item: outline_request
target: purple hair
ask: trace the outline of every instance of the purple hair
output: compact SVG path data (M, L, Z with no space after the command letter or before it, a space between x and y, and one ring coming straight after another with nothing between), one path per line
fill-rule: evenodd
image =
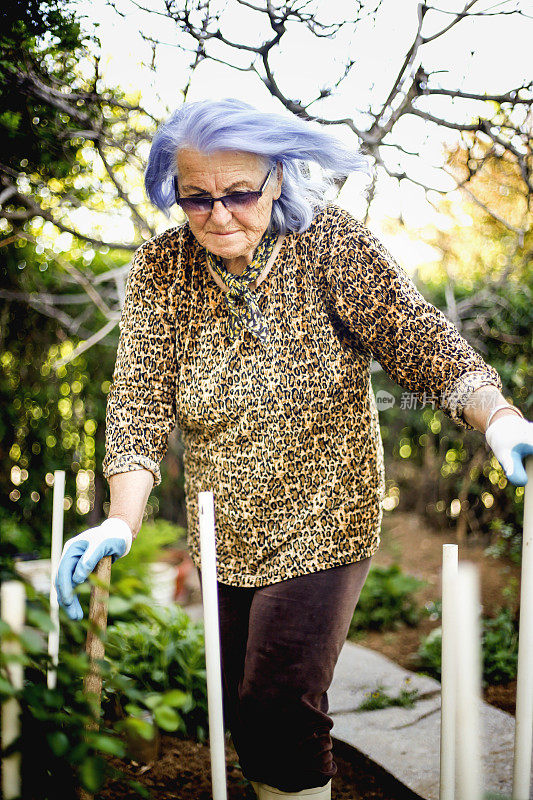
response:
M274 201L270 226L273 230L284 233L290 230L300 232L308 228L316 212L324 203L324 193L328 180L317 182L309 177L308 162L313 161L332 173L332 177L344 177L354 170L371 175L368 157L347 149L333 137L296 117L263 112L237 99L228 98L220 100L207 100L184 104L160 125L153 139L145 175L145 186L150 201L168 215L168 210L175 202L172 179L177 173L176 153L180 148L189 147L208 153L218 150L229 150L252 153L265 159L271 165L281 162L283 166L283 180L280 198Z

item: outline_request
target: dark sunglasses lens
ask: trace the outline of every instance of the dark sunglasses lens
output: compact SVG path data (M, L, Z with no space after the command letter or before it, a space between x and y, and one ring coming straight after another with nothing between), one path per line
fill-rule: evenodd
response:
M231 211L236 211L251 207L256 203L259 196L259 192L240 192L238 193L230 194L225 197L223 201L225 207Z
M210 199L200 198L180 198L180 205L185 212L194 213L194 212L201 213L210 212L212 205Z

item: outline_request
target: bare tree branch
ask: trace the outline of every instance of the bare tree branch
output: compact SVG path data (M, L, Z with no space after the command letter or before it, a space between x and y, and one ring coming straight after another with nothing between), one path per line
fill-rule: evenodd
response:
M112 320L107 322L104 326L76 347L69 356L65 357L54 362L52 366L56 370L70 362L107 336L116 326L118 324L118 320Z
M151 237L155 235L155 231L141 215L134 204L130 200L128 196L120 184L106 156L100 143L97 140L96 146L107 173L116 189L119 196L130 209L134 218L136 219L142 231L146 233Z
M70 234L77 238L90 243L99 247L105 246L114 249L129 251L134 251L140 243L109 242L87 235L75 230L69 226L56 219L49 211L43 208L29 196L16 191L12 198L21 205L25 206L26 210L12 211L0 209L0 216L8 220L21 221L39 216L55 225L59 230Z
M423 45L431 42L448 32L452 28L468 16L473 16L468 13L470 9L479 0L469 0L471 1L466 3L462 11L458 13L454 12L454 19L446 26L429 37L423 37Z
M85 291L88 297L101 312L109 319L113 319L117 317L117 312L111 309L96 290L87 276L59 255L50 251L44 250L48 258L59 264ZM29 241L36 245L38 244L37 238L26 232L23 234L19 234L19 238Z
M72 335L78 335L81 333L80 324L69 315L57 308L55 303L51 304L42 299L41 295L32 293L18 292L0 289L0 297L7 300L22 302L26 303L40 313L58 321L66 331ZM90 335L89 332L84 330L82 335L86 336Z
M494 94L465 92L457 89L432 88L429 92L432 96L442 95L454 98L458 98L483 101L489 101L501 104L509 103L513 105L518 105L522 104L527 105L531 104L531 99L520 98L519 93L522 91L532 91L533 87L533 82L501 94Z

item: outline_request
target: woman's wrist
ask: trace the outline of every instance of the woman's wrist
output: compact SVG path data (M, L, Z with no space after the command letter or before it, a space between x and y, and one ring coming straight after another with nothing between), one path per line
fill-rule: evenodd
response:
M134 529L133 525L130 519L125 515L118 513L110 513L107 518L107 520L117 519L125 523L128 527L130 531L133 539L135 537L136 533Z
M143 516L147 501L153 486L153 474L147 470L142 468L128 472L115 474L109 477L110 495L110 506L108 518L117 518L127 522L132 532L134 541L142 524Z
M508 414L516 414L521 415L520 410L512 406L495 386L481 386L473 392L469 397L463 408L462 414L464 419L477 430L484 434L487 430L488 424L493 422L501 416ZM494 411L500 406L500 410Z
M500 418L507 415L512 415L519 416L523 418L523 415L516 407L508 405L506 408L500 409L494 413L490 419L490 425L491 425ZM488 425L485 428L485 432L487 431Z

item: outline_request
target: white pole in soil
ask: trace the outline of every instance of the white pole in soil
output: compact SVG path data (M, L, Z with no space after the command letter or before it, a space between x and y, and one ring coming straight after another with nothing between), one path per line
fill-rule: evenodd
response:
M48 642L48 652L52 659L52 663L57 668L60 636L59 619L59 608L56 589L54 583L54 578L58 570L63 544L64 495L65 491L65 472L61 470L54 470L54 479L53 507L52 526L51 553L50 594L50 610L51 620L55 629L49 633ZM47 685L49 689L55 689L57 680L57 669L50 669L47 674Z
M200 492L198 496L200 537L201 564L207 679L210 750L212 778L213 800L227 800L225 750L222 692L218 599L217 585L214 498L212 492Z
M525 488L522 553L518 656L515 731L512 799L517 800L528 800L530 795L533 727L533 671L531 667L533 659L533 456L528 456L525 464L528 480Z
M456 620L457 631L456 648L456 732L457 800L482 800L482 784L480 732L481 678L481 642L479 612L480 608L480 597L478 567L474 564L469 562L461 562L458 567L456 602L459 610Z
M458 569L458 546L454 544L443 544L442 576L442 628L441 683L441 728L440 751L440 781L439 800L454 800L455 790L455 713L456 695L455 676L456 624L456 589Z
M24 626L26 593L24 584L19 581L7 581L2 585L0 599L2 620L8 623L13 632L20 633ZM20 735L21 727L19 702L13 697L2 703L1 724L1 746L4 751ZM12 800L21 796L21 782L20 771L21 755L20 751L13 753L9 756L2 759L2 797L6 800ZM8 661L6 665L11 685L17 689L21 689L23 685L23 665L13 661ZM6 657L21 654L21 644L17 641L4 641L1 648Z

